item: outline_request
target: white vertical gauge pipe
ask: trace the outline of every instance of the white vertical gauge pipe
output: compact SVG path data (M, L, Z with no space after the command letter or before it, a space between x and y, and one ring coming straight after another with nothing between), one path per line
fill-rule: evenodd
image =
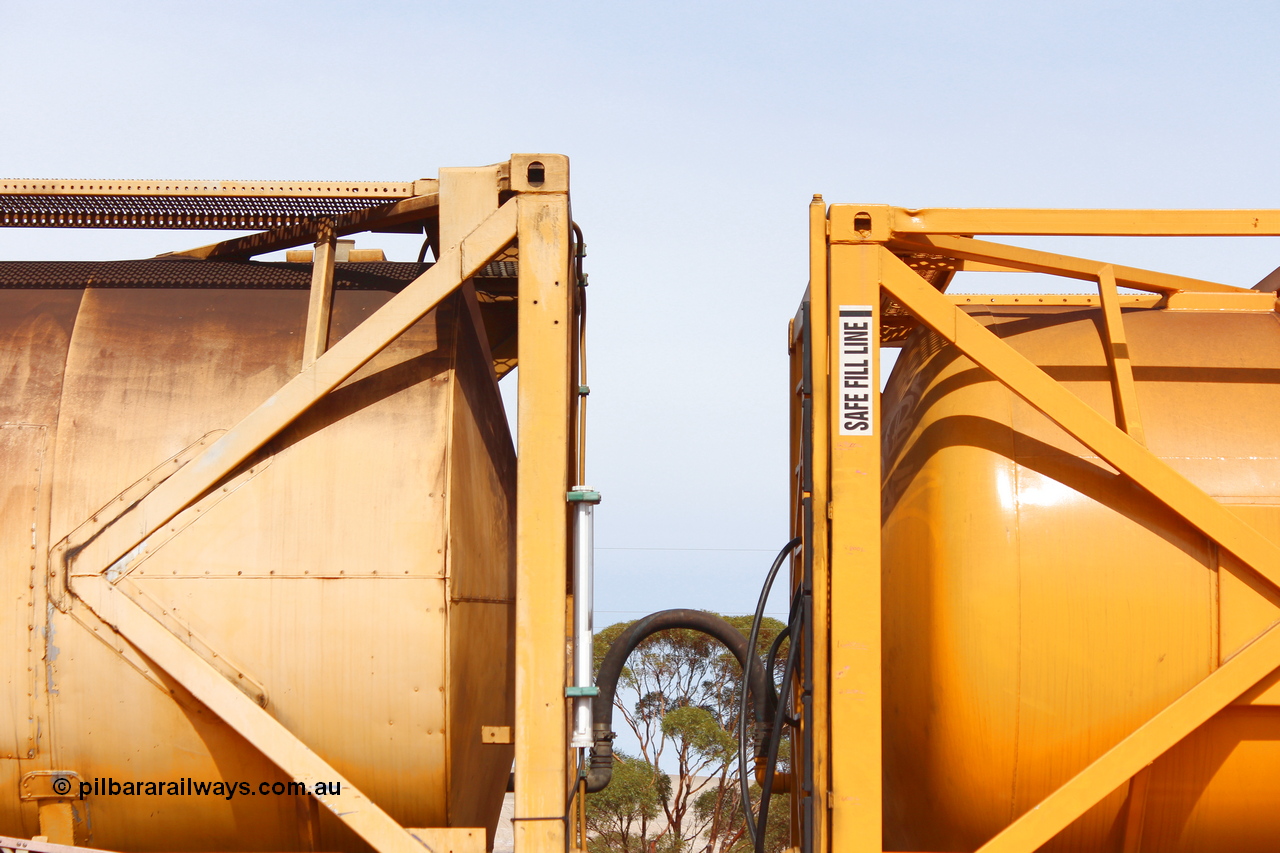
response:
M568 501L574 504L573 557L574 624L573 683L565 692L573 701L571 748L590 748L593 744L593 701L598 692L593 680L593 535L594 509L601 499L600 494L584 485L576 485L567 495Z

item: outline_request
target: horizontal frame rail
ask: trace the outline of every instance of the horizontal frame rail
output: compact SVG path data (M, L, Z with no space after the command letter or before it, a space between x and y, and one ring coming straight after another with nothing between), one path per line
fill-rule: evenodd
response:
M161 258L186 258L212 260L230 260L243 259L312 242L316 239L320 226L315 220L283 226L275 229L183 251L163 254ZM335 237L390 227L438 215L439 193L432 193L344 214L331 220L330 226Z
M1184 291L1209 292L1242 292L1248 289L1224 284L1076 257L964 237L943 235L892 239L886 244L894 250L938 254L959 259L996 264L1021 271L1043 273L1095 283L1099 272L1104 266L1112 266L1116 285L1133 289L1166 294Z
M1217 209L1213 210L1097 209L936 208L916 209L891 208L891 230L898 234L917 234L1057 236L1280 236L1280 210Z

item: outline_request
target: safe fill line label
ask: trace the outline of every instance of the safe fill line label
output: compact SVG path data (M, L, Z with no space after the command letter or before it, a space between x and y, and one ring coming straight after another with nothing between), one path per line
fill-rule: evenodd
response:
M874 435L874 397L871 346L872 322L872 305L841 305L839 309L839 374L840 378L839 435Z

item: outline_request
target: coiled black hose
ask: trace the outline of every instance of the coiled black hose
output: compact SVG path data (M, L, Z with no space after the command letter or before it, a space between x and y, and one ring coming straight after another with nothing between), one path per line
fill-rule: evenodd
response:
M599 691L593 702L593 743L590 766L586 773L588 794L604 790L611 780L613 757L612 742L615 736L612 727L612 717L617 684L628 656L645 639L655 633L671 629L690 629L706 634L722 642L743 666L745 685L743 703L748 689L752 698L757 732L755 753L757 764L764 761L768 751L768 733L772 731L775 708L771 684L767 682L767 675L753 651L754 647L742 633L723 619L708 612L685 609L672 609L655 613L638 620L622 632L610 647L603 660L595 681Z
M764 836L763 826L758 831L751 805L749 786L750 782L746 767L746 722L745 718L746 696L744 689L740 702L739 727L739 777L743 812L749 835L757 850L761 849ZM776 557L765 580L753 619L747 647L754 649L758 638L764 612L773 583L781 567L789 554L802 543L798 536L786 544ZM762 758L768 763L768 747L774 728L772 719L767 729L761 729L758 724L756 734L756 761L759 765ZM754 683L749 665L744 676L744 683ZM772 669L766 674L770 684L770 697L773 698ZM772 773L766 768L766 782L772 783ZM797 626L794 612L788 627ZM767 817L767 809L762 804L762 815ZM793 636L799 637L799 628L792 631ZM762 797L768 797L762 784ZM791 642L791 650L796 649L797 643ZM783 696L788 688L784 682Z
M758 830L753 840L755 853L764 853L767 830L767 822L776 771L777 757L784 725L798 726L799 720L787 713L787 707L790 703L791 683L796 671L800 642L792 642L789 647L780 689L783 698L777 712L772 730L769 734L763 778L761 782L761 800L759 809ZM785 632L798 638L803 627L802 597L798 590L793 599L790 620Z

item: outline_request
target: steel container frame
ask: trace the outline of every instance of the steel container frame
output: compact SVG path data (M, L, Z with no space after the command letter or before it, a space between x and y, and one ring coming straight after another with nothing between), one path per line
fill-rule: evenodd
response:
M904 209L881 205L826 204L816 195L810 207L810 276L808 290L790 329L793 398L791 404L792 530L805 538L804 556L793 563L792 585L810 601L801 700L803 726L793 766L798 767L800 794L795 799L795 841L803 850L878 853L883 849L882 665L882 466L879 348L898 345L921 324L1130 480L1153 505L1186 521L1270 590L1280 589L1280 548L1146 448L1121 309L1276 310L1276 294L976 239L978 235L1147 236L1280 236L1280 210L1168 210ZM1280 667L1280 626L1272 626L983 844L981 853L1032 853L1117 789L1130 788L1124 850L1138 849L1145 768ZM1059 302L1101 308L1101 334L1112 386L1114 418L1101 414L964 311L964 305ZM1097 296L951 295L944 292L954 273L963 270L1045 273L1092 283ZM863 327L871 330L865 349L842 347ZM849 391L858 397L848 401L855 419L842 423L841 408ZM866 404L866 429L858 431L857 406ZM1118 286L1148 292L1154 296L1121 295ZM852 373L866 364L865 381Z
M517 262L516 292L480 305L497 376L519 366L516 507L516 711L514 731L484 731L484 742L515 744L515 840L520 851L563 851L566 837L566 794L570 789L566 646L572 602L569 580L570 486L577 481L581 283L575 273L567 157L554 154L514 154L509 161L485 167L440 169L440 178L394 183L0 180L0 227L54 227L267 230L161 257L234 260L308 243L315 245L302 369L232 429L177 462L110 516L103 514L77 547L49 556L75 568L61 573L70 594L205 705L294 781L343 780L328 763L167 627L115 588L119 568L140 545L458 289L472 288L471 279L492 262ZM337 237L367 231L425 231L436 250L436 263L331 347L328 343ZM469 828L410 829L400 825L348 782L338 794L315 797L379 853L420 853L421 849L483 851L485 832ZM72 843L69 800L56 788L57 767L24 780L52 842Z

